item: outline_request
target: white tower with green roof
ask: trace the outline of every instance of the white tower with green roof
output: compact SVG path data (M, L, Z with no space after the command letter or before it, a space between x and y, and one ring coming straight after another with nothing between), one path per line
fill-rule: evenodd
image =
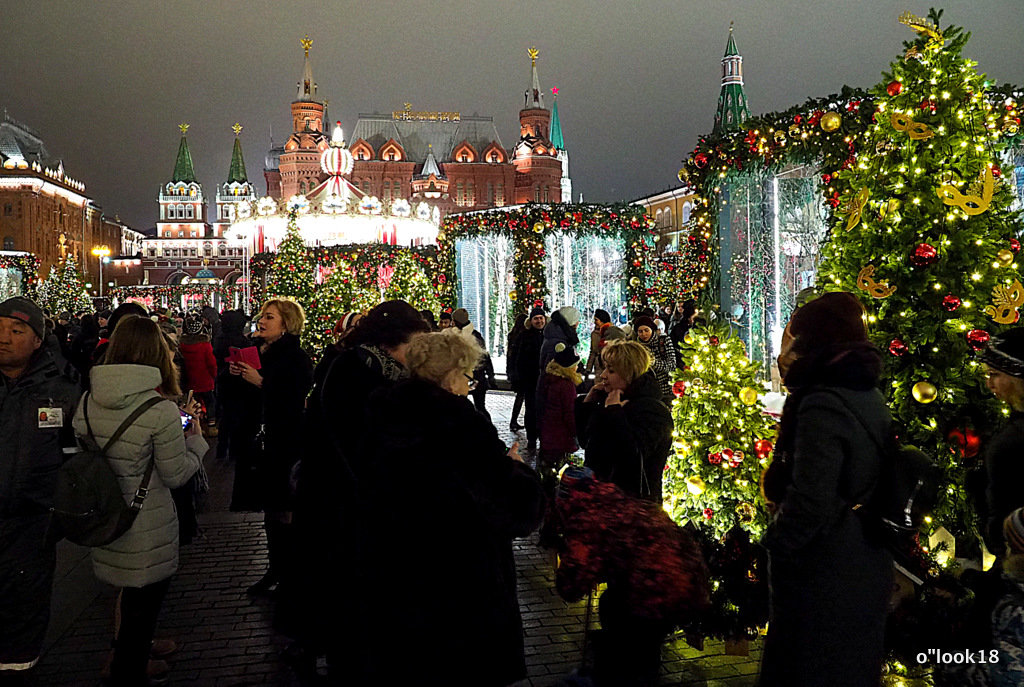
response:
M157 225L157 236L163 238L203 238L207 235L206 206L201 184L197 181L186 135L189 125L182 123L179 127L182 134L177 155L172 179L161 187L159 196L160 216Z
M254 188L248 179L239 136L243 127L237 122L232 128L235 134L234 146L227 181L217 187L216 205L217 211L217 220L214 224L214 235L221 238L224 231L236 217L236 209L239 202L249 202L255 200Z
M718 105L714 121L713 134L719 134L740 129L744 121L750 117L747 101L745 94L742 70L742 57L738 52L733 35L733 27L731 22L725 54L722 60L722 82Z
M559 88L552 88L554 99L552 108L550 140L556 149L557 155L562 167L561 186L561 202L568 203L572 201L572 186L569 174L569 157L565 145L559 114L557 97Z

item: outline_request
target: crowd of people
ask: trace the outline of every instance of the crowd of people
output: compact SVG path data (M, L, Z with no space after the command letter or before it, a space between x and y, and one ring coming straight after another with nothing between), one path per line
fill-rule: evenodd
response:
M335 684L421 684L436 676L451 685L508 685L527 675L512 542L541 529L540 544L557 549L556 589L565 599L581 599L602 583L592 674L571 677L575 685L656 685L662 644L672 629L708 610L711 591L700 546L662 510L662 478L672 445L672 372L682 365L680 345L700 317L693 301L639 313L627 324L597 308L588 324L572 305L549 312L539 305L518 315L507 342L507 377L515 396L510 430L527 442L503 443L486 408L487 392L498 384L491 359L465 308L433 315L396 300L338 319L334 342L319 352L303 349L304 310L290 299L268 299L251 320L241 311L205 308L179 313L128 303L99 313L45 313L31 300L17 296L0 304L0 683L26 679L38 660L48 620L58 533L50 522L56 476L67 456L87 445L101 446L128 502L147 479L148 496L130 530L90 552L96 578L120 588L110 659L101 674L108 685L156 685L167 676L175 642L155 637L162 600L178 567L178 549L196 535L196 500L208 486L203 461L215 437L217 456L235 464L230 509L263 513L268 567L247 593L273 597L276 629L294 640L287 653L299 671ZM778 369L788 390L771 477L764 486L774 514L763 541L770 559L771 612L760 685L841 685L876 687L881 674L893 562L887 549L873 542L851 507L877 488L891 420L878 385L882 358L867 336L861 304L849 293L827 293L797 308L785 331ZM984 355L990 391L1014 409L1005 428L987 443L984 480L976 495L990 549L1000 553L1001 591L993 597L993 639L1004 661L974 671L971 684L1020 684L1024 660L1024 493L1014 489L1024 438L1024 328L996 337ZM394 661L394 638L405 637L402 661Z

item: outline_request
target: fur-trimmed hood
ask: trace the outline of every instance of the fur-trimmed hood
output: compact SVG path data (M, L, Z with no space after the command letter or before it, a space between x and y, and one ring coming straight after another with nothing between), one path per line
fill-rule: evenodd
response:
M570 368L559 365L555 360L550 360L545 369L546 373L569 380L575 386L579 386L582 382L582 378L575 365Z

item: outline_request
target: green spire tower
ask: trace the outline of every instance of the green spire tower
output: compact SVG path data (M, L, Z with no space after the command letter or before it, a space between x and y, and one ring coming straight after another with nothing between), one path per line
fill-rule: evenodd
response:
M738 52L733 35L733 27L731 23L725 54L722 60L722 84L714 123L713 134L719 134L740 129L744 121L750 117L747 101L744 90L742 71L742 57Z
M236 124L237 129L236 134L227 182L243 184L248 182L241 144L237 134L241 131L241 126Z
M558 102L556 97L552 108L551 125L551 129L550 140L557 150L564 150L565 146L558 111Z
M196 182L196 177L190 152L185 134L189 127L188 123L179 125L182 135L176 160L173 176L171 181L175 183L179 182L190 183Z

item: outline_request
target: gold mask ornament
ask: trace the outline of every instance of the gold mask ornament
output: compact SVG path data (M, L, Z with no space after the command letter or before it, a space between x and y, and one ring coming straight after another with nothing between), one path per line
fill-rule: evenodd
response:
M985 212L989 209L994 190L994 177L991 167L986 166L983 173L982 186L980 195L962 193L953 184L945 184L940 187L937 192L944 204L960 207L968 216L978 215Z
M915 121L910 115L899 113L893 113L890 117L890 121L893 127L898 131L905 131L912 140L926 140L933 137L934 133L928 125L924 123Z
M857 226L860 222L870 194L869 188L865 187L858 192L855 197L850 200L848 207L849 215L846 226L847 232Z
M1015 280L1010 286L997 285L992 292L993 304L985 307L985 313L998 323L1003 324L1014 324L1018 318L1017 309L1024 305L1024 287L1019 280Z
M897 291L897 286L890 286L888 280L880 280L876 282L872 277L875 272L875 267L871 264L861 269L857 277L857 287L866 292L872 297L878 299L887 298Z

